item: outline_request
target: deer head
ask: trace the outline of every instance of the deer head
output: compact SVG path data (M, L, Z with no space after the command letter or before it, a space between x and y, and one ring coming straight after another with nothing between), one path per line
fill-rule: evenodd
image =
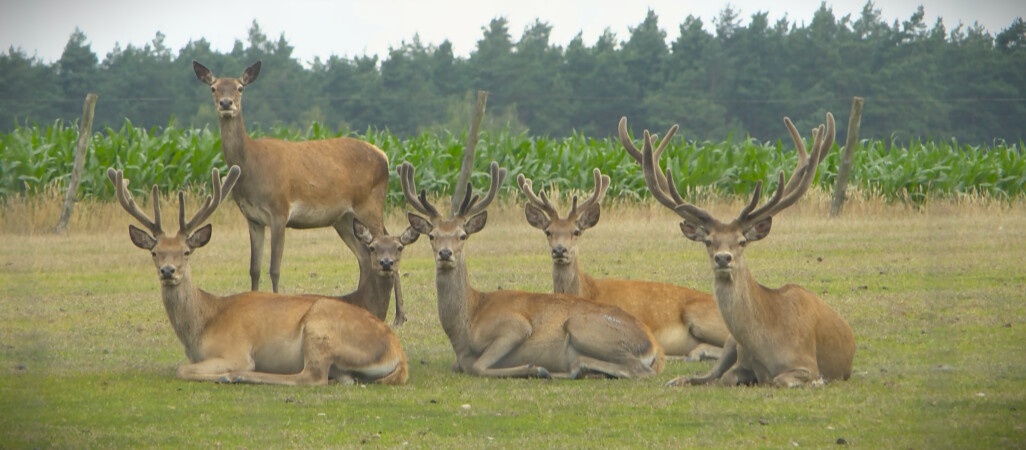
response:
M491 162L491 181L488 193L482 201L480 195L473 195L472 186L468 182L465 197L451 218L446 219L441 216L438 211L426 198L426 190L421 190L419 195L415 195L416 189L414 179L415 168L412 164L405 162L397 168L405 198L414 209L427 216L426 218L411 212L407 214L411 227L421 234L427 235L430 239L437 269L450 270L458 266L462 259L463 245L468 237L484 228L487 220L487 206L494 200L499 186L505 178L506 170L499 168L497 162Z
M246 68L240 78L216 78L209 69L193 60L194 71L198 79L211 87L216 110L219 117L228 119L238 116L241 111L242 94L246 86L256 80L261 68L261 60Z
M368 228L356 219L353 220L353 227L355 235L366 248L370 254L370 260L373 268L377 271L379 276L390 279L398 269L401 253L406 245L413 243L419 238L420 234L411 227L407 227L401 235L397 237L387 235L373 236Z
M610 176L603 175L598 168L593 170L595 190L591 196L579 205L577 195L572 196L572 207L565 217L560 217L559 212L542 191L538 196L533 190L532 181L521 174L517 177L518 186L529 200L525 207L525 212L528 223L534 227L544 231L551 249L552 260L557 264L570 264L576 257L577 238L586 230L598 223L601 209L600 204L610 183Z
M833 115L828 112L826 116L826 124L813 129L813 149L811 155L806 151L805 143L789 118L784 118L784 122L795 144L798 155L797 165L786 184L783 171L779 173L778 187L772 198L765 204L757 209L762 186L761 181L757 183L750 201L736 218L729 222L723 222L713 217L706 211L683 200L676 188L670 170L659 174L658 163L649 132L644 130L644 146L641 152L643 169L647 186L657 200L683 218L680 226L684 236L691 240L705 244L715 273L719 276L732 276L739 267L744 267L743 251L748 243L763 239L770 232L773 216L796 202L810 188L816 170L823 157L830 151L834 141L835 127ZM625 119L621 119L621 140L625 134Z
M212 172L213 185L212 196L207 196L204 204L188 222L185 218L184 192L179 191L179 231L173 235L165 233L162 228L157 185L152 188L152 197L155 218L151 220L147 215L138 208L127 189L129 180L123 178L123 171L109 168L107 172L108 177L115 187L116 196L125 210L150 231L148 232L129 224L129 234L134 245L150 252L162 283L169 286L175 286L188 276L188 259L192 251L209 243L212 228L211 223L197 229L198 225L205 221L219 205L221 201L231 190L240 175L241 171L238 166L232 166L227 177L222 181L216 168Z

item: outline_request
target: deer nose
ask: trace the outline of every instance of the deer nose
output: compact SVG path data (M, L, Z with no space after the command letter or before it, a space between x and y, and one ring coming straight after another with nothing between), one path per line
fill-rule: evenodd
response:
M453 259L452 258L452 254L453 254L451 249L441 249L438 253L440 261L441 260L445 260L445 261Z
M223 109L228 109L232 106L233 102L231 99L221 99L219 102L220 107Z
M162 278L170 278L174 275L175 271L175 266L166 265L161 267L160 267L159 271Z
M723 268L727 268L732 260L732 256L730 253L722 252L714 255L714 260L718 267Z
M557 245L556 247L552 248L552 257L555 258L561 258L565 257L568 251L568 250L565 246L561 245Z
M389 258L383 258L379 260L382 270L386 271L391 270L393 263L394 265L394 260L393 260Z

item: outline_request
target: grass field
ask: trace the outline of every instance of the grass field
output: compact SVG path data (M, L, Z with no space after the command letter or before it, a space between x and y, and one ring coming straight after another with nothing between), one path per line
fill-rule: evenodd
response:
M433 266L426 241L413 244L403 257L404 287L410 322L396 331L410 360L411 382L401 387L366 386L282 387L183 382L173 378L174 368L186 359L161 306L157 276L149 257L130 243L126 227L132 219L115 204L81 203L66 236L50 235L59 201L46 198L9 203L0 210L0 448L53 447L396 447L755 447L970 448L1026 446L1026 208L1022 203L933 201L918 209L869 201L850 203L843 218L827 219L828 195L812 191L808 198L776 218L771 236L745 251L756 278L769 287L793 281L812 290L849 320L858 344L852 379L817 389L728 388L714 387L668 388L662 384L678 375L705 372L712 364L671 361L664 372L651 380L520 380L475 378L448 370L454 355L437 319ZM682 238L674 215L660 206L607 206L600 223L582 238L581 259L592 275L666 281L708 290L713 282L704 249ZM488 226L468 241L468 263L477 289L550 290L550 264L543 235L526 224L519 205L493 206ZM282 278L284 292L339 294L355 289L356 262L332 230L288 231ZM248 289L248 238L239 210L230 203L213 215L214 239L191 259L192 272L199 287L222 295ZM405 226L401 210L388 213L389 229L395 234ZM715 214L736 214L740 203L711 205ZM175 209L164 207L169 223Z

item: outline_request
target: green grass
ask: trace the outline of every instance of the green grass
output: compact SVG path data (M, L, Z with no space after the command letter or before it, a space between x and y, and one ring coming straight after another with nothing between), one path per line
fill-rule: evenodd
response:
M728 388L714 387L666 388L662 384L678 375L704 372L712 363L668 362L666 371L650 380L517 380L477 378L449 371L454 354L437 320L433 266L426 241L411 245L402 263L409 322L397 331L410 361L411 382L401 387L367 386L292 387L225 385L178 381L172 373L186 359L160 304L158 281L148 256L129 242L126 229L131 220L116 204L88 204L88 213L74 216L67 236L48 235L48 226L24 232L0 231L0 447L356 447L361 445L432 447L833 447L838 440L863 448L971 448L1020 447L1026 440L1026 279L1020 250L1026 248L1026 209L1020 201L1008 206L933 201L920 210L881 203L852 204L841 219L826 219L827 195L817 192L777 218L771 236L745 251L756 278L770 287L792 282L806 286L846 317L855 332L858 347L852 379L817 389ZM657 205L607 207L601 222L582 238L581 258L589 273L672 282L708 290L712 283L704 248L681 237L675 216ZM515 205L492 208L488 226L467 243L472 282L477 288L546 290L552 281L544 236L524 222L522 209ZM332 230L289 230L281 280L284 292L339 294L354 289L356 263ZM248 289L248 236L234 204L215 212L213 240L191 259L198 286L221 295ZM735 214L738 201L711 205L715 214ZM401 210L388 212L389 230L401 230ZM3 222L20 209L4 209Z

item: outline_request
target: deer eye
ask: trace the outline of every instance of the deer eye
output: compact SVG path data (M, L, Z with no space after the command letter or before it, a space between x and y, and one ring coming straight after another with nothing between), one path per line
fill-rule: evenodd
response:
M430 240L434 240L435 238L436 237L432 234L428 234L429 241Z
M211 90L212 92L216 92L216 87L212 86L211 85Z
M546 236L550 236L552 235L551 231L547 230L544 231Z
M238 92L243 92L244 88L243 86L238 86L237 88Z
M703 241L706 246L711 246L712 244L712 240L710 239L704 239Z
M745 247L747 243L747 240L743 239L742 239L738 241L738 246L743 247Z
M397 251L401 252L402 251L404 247L401 245L397 247Z
M156 253L155 251L151 251L151 255L152 257L156 257Z
M575 230L574 230L572 234L575 236L580 236L581 234L581 230L577 229Z
M184 253L185 256L190 256L191 252L192 251L186 250Z
M468 235L464 233L459 236L460 241L461 240L466 240L468 237Z

